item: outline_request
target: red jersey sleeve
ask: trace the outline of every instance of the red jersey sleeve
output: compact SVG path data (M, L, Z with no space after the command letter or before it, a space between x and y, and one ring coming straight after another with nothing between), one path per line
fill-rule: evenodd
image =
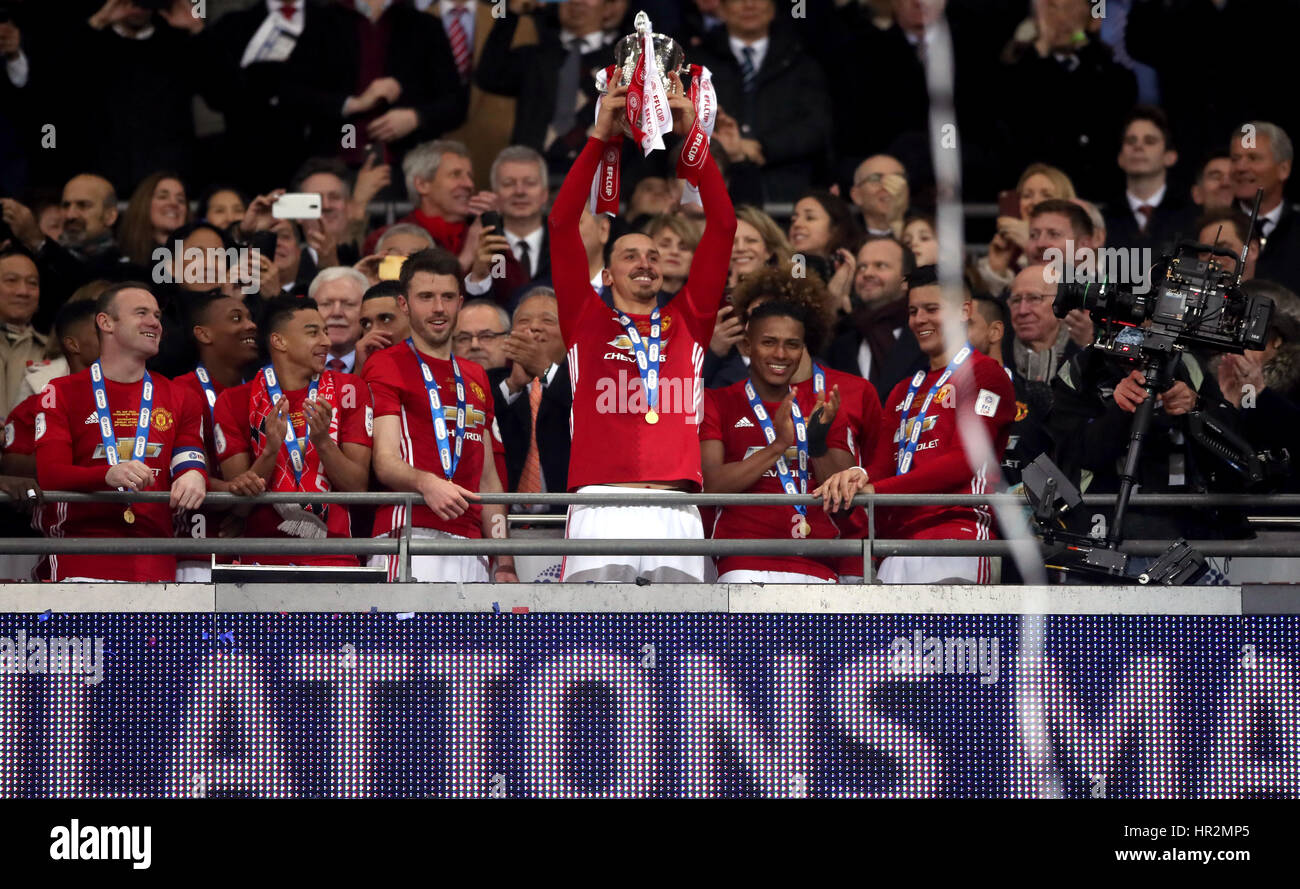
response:
M706 225L691 262L688 279L684 287L688 322L697 341L705 344L711 337L726 285L737 223L733 206L721 174L711 155L703 165L700 177L700 193L706 217Z
M195 468L208 477L210 471L206 459L203 426L207 421L207 412L197 393L188 387L172 382L171 391L176 402L177 418L170 467L172 479L176 478Z
M248 398L249 386L245 384L225 391L218 397L214 412L216 425L215 438L217 459L222 462L237 454L252 452L251 431L248 420Z
M579 223L582 211L588 200L593 179L606 144L591 136L562 183L548 218L553 283L557 298L562 337L566 343L572 343L581 311L590 299L595 298L591 285L586 252L579 233Z
M76 465L68 412L70 399L65 388L52 383L55 387L52 396L53 406L37 412L34 423L35 452L37 459L37 479L41 487L49 490L94 491L106 489L105 478L109 467L86 467Z
M43 390L25 399L12 409L5 423L3 453L24 456L30 456L35 453L35 445L33 427L35 415L39 411Z
M700 441L715 440L722 440L722 432L720 410L715 392L718 390L706 389L704 395L704 411L703 420L700 426Z
M339 402L338 442L359 444L369 448L373 448L373 408L370 390L363 378L352 374L338 374ZM349 387L356 391L349 394Z
M386 416L401 415L401 383L400 374L393 358L384 350L371 357L363 367L362 378L369 386L375 416Z

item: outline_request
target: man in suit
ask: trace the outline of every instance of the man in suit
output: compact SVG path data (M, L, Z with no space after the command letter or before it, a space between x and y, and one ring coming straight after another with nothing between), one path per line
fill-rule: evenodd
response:
M446 136L450 139L463 142L469 150L475 169L488 169L499 152L510 144L516 113L516 101L514 97L487 92L475 82L474 75L481 65L485 46L496 21L493 11L497 4L491 0L438 0L429 5L428 12L438 18L446 33L467 95L468 113L464 124ZM514 33L510 48L537 44L539 36L532 17L522 17Z
M530 147L521 145L505 148L491 164L490 181L500 208L504 231L492 233L501 238L484 237L480 242L475 264L465 281L466 292L473 297L488 295L499 305L508 308L524 290L550 274L549 237L543 213L549 192L546 162L542 155ZM490 274L496 255L504 257L501 276Z
M1293 145L1286 132L1276 125L1265 121L1252 121L1239 128L1231 141L1232 176L1238 206L1247 214L1251 213L1257 189L1263 189L1257 225L1262 247L1255 271L1257 277L1276 281L1294 292L1300 291L1300 224L1293 209L1284 199L1284 186L1292 171Z
M518 98L512 143L531 146L545 155L550 173L561 177L567 171L586 142L587 132L593 120L596 95L594 72L613 63L615 50L602 26L603 0L567 0L556 8L558 28L538 25L539 43L520 46L515 36L524 18L510 13L494 22L474 76L479 87L491 93Z
M467 97L462 89L452 50L442 25L407 0L370 2L367 15L339 6L331 6L330 27L316 31L304 30L289 61L290 70L282 94L283 103L306 119L308 126L307 146L309 155L340 155L340 136L346 123L355 126L355 139L344 141L341 156L352 167L360 166L370 145L383 145L385 162L399 167L406 152L416 145L439 136L464 122Z
M909 249L893 237L870 237L858 251L853 288L853 312L841 320L838 331L828 351L827 360L832 368L864 377L874 385L883 402L897 382L927 365L927 361L907 323L908 308L905 278L915 269L915 257Z
M1167 173L1178 162L1178 154L1174 149L1170 127L1164 112L1153 106L1138 106L1129 115L1124 126L1118 164L1125 175L1127 189L1123 198L1111 201L1104 223L1110 247L1150 249L1153 259L1169 249L1177 237L1193 237L1194 212L1182 197L1169 191ZM1135 275L1146 274L1146 265L1133 271Z
M264 193L285 185L302 157L302 144L306 119L295 108L282 105L282 95L292 70L298 77L314 60L301 58L302 54L329 41L329 34L345 31L348 19L346 12L317 0L267 0L244 9L227 12L201 31L195 42L195 70L203 74L201 88L206 102L225 117L225 132L210 154L214 180L237 184L254 193ZM337 142L329 153L337 152ZM258 163L247 162L255 156Z
M795 201L829 166L831 131L830 106L822 69L784 27L772 28L777 6L774 0L723 0L718 10L726 26L710 32L690 60L710 68L721 111L716 132L731 161L729 184L735 201L760 205L769 201ZM739 139L728 135L733 123ZM742 150L733 153L736 142Z
M493 384L497 421L505 448L509 492L566 491L570 453L569 417L572 403L572 396L564 344L560 334L556 296L551 288L539 287L526 294L515 311L512 330L506 342L506 352L512 364L489 372L489 379ZM560 514L566 510L562 505L546 510Z

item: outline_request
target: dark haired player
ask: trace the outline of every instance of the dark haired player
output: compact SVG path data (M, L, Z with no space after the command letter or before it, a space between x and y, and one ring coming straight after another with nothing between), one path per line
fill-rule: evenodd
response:
M375 475L389 490L419 492L424 503L413 507L409 520L416 536L466 539L507 536L505 506L477 504L478 494L503 492L493 454L495 418L494 402L485 370L478 363L453 357L451 340L461 302L459 265L456 257L439 247L412 254L402 266L398 305L409 321L410 337L370 357L363 372L375 398ZM501 556L490 573L486 556L418 556L411 559L412 578L427 582L511 582L516 580L513 557ZM405 507L380 507L375 514L374 535L398 534L406 522ZM387 559L390 581L397 578L396 560L381 555L373 560Z
M934 266L924 266L909 276L909 326L929 361L929 369L897 384L886 401L885 421L896 424L893 440L883 437L867 469L856 467L836 474L818 489L828 509L840 509L855 493L989 493L993 488L1015 410L1013 386L999 364L971 347L964 336L971 311L971 298L966 292L952 299L939 287ZM895 507L881 512L881 536L914 539L951 539L984 540L992 538L992 518L988 506ZM989 557L887 557L880 566L879 577L885 583L932 583L953 578L982 584L993 580ZM992 451L992 464L978 459L975 423L980 424ZM945 331L959 327L963 337L951 340Z
M159 477L170 480L170 503L120 503L60 504L46 526L47 537L169 537L173 534L172 508L198 509L206 495L206 467L201 436L202 410L194 396L164 377L149 374L145 362L157 354L162 333L161 312L147 285L128 281L106 288L97 303L96 324L100 335L101 356L85 371L56 379L38 394L41 409L34 420L38 481L47 490L82 491L146 491L159 486ZM107 580L145 582L175 581L176 558L166 554L134 554L117 556L64 554L50 557L50 576L53 581Z
M790 384L805 353L806 308L788 302L767 300L750 311L746 334L750 378L724 388L705 391L705 416L700 435L705 490L710 493L809 493L811 480L821 481L854 463L846 438L847 426L836 418L840 403L839 388L832 386L828 402L826 393L799 392ZM719 508L712 533L717 539L836 538L840 532L819 506L735 506ZM735 556L718 558L719 582L834 583L838 573L833 561L797 556Z
M815 398L832 386L840 391L840 408L837 415L844 424L847 448L858 465L865 465L875 451L877 438L887 434L877 389L866 378L827 366L813 356L825 343L829 323L824 319L835 310L828 308L832 298L819 277L793 278L785 270L766 268L745 277L734 294L733 305L741 317L749 317L754 308L772 299L792 301L805 307L805 346L803 358L792 380L792 386L800 398ZM835 559L841 583L860 583L863 573L862 556ZM849 536L865 531L862 514L835 517L842 532ZM747 338L739 343L742 351L749 347Z
M736 221L720 172L711 158L704 157L699 185L707 221L685 285L668 303L659 298L663 280L658 250L646 234L625 234L611 245L601 294L593 290L579 224L598 166L626 106L627 88L614 86L604 98L592 136L565 179L549 216L553 278L574 393L569 488L578 492L616 492L633 501L639 492L698 491L702 484L698 439L702 393L702 365L725 285ZM566 532L569 539L664 539L704 537L699 511L693 505L670 507L624 506L570 508ZM704 557L655 556L567 557L564 562L565 581L704 580ZM694 107L679 87L669 100L677 132L687 134L694 121Z
M230 492L253 497L264 490L276 492L366 491L368 485L373 417L369 392L364 382L353 374L324 370L331 342L314 299L279 297L268 303L262 320L270 361L247 383L225 390L217 399L215 445ZM255 508L246 520L245 533L247 537L352 537L348 511L340 505L277 504ZM355 555L261 555L245 561L267 564L357 566Z
M209 470L209 490L227 493L231 488L222 476L215 441L216 430L215 409L218 397L228 389L243 384L255 367L258 359L257 325L242 298L217 290L208 292L188 294L186 309L191 326L189 332L194 342L199 361L194 370L175 378L177 384L192 391L203 407L203 435ZM202 537L217 536L219 524L230 516L230 512L209 507L201 512L178 517L177 535L183 537ZM179 582L209 582L211 577L211 560L187 558L179 559L177 577Z

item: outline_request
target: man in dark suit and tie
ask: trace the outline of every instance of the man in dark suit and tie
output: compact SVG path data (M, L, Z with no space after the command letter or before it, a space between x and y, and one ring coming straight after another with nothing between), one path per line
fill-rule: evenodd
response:
M1126 192L1122 199L1112 200L1105 218L1108 247L1151 249L1150 259L1154 260L1171 247L1177 237L1194 238L1194 209L1186 200L1168 189L1167 173L1179 160L1171 140L1172 135L1165 113L1154 106L1138 106L1125 120L1118 162L1126 177ZM1146 273L1146 262L1135 273Z
M561 177L568 170L586 142L587 132L594 119L595 86L594 72L614 63L614 50L608 34L602 30L603 0L567 0L556 8L557 28L538 15L536 19L541 42L535 45L511 46L522 17L510 13L497 20L487 38L474 76L478 86L491 93L518 98L512 143L530 146L544 153L551 173Z
M472 297L489 296L499 305L509 310L523 293L550 274L549 237L543 213L548 196L547 164L541 154L528 146L519 145L506 148L497 156L491 167L490 182L499 204L504 231L494 233L504 239L484 237L475 264L465 281L466 292ZM505 260L497 265L504 274L492 275L494 257L499 255Z
M1255 271L1256 277L1276 281L1294 292L1300 291L1300 222L1295 211L1284 199L1284 186L1292 171L1293 145L1287 133L1276 125L1265 121L1253 121L1242 125L1232 138L1229 146L1237 205L1247 214L1251 213L1257 189L1264 189L1256 228L1262 244Z
M505 347L511 364L489 372L489 380L493 385L497 422L506 450L507 490L530 493L566 490L570 452L569 421L572 397L564 344L560 334L556 297L550 288L538 287L526 294L515 311L512 330ZM558 506L544 511L563 513L566 507Z
M821 67L789 32L789 22L773 27L778 4L773 0L722 0L718 11L725 25L710 32L689 60L710 68L720 108L728 117L719 117L719 133L726 133L735 124L738 148L730 166L729 189L737 202L795 201L829 166L831 135L830 106Z

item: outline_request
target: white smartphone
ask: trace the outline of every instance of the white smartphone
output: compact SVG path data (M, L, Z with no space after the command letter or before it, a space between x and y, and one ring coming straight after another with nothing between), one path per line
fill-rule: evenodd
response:
M272 206L273 219L321 219L322 195L315 193L286 193L274 202Z

